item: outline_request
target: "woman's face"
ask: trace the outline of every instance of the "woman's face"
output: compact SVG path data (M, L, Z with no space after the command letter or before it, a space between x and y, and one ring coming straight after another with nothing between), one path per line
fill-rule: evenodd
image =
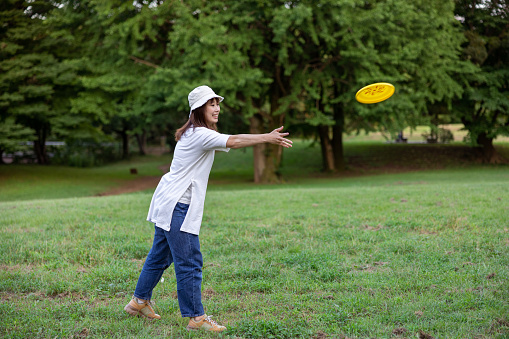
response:
M218 121L218 117L220 110L219 100L214 98L214 99L209 100L205 106L205 110L204 114L205 116L205 120L208 126L214 126Z

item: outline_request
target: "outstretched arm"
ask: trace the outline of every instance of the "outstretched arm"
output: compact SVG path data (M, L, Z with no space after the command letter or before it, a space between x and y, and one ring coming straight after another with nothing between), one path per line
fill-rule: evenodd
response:
M292 141L285 138L284 137L290 134L286 132L282 133L283 125L269 133L261 134L247 134L231 135L228 139L226 146L228 148L241 148L253 146L257 144L268 143L279 145L287 148L292 147Z

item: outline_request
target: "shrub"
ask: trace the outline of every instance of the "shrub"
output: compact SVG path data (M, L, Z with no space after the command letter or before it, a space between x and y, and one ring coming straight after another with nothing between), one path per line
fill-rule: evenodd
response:
M450 130L442 128L439 128L438 133L438 138L439 142L444 143L448 143L454 141L454 136L452 132Z
M103 165L120 159L121 157L117 143L108 143L90 142L78 140L66 144L66 146L55 149L53 154L52 163L62 165L66 165L74 167L89 167Z

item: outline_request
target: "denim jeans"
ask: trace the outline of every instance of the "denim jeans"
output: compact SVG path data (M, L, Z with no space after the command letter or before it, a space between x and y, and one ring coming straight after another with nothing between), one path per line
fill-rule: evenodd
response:
M144 264L143 268L139 277L134 296L141 299L150 300L154 288L160 280L163 273L173 262L177 281L177 292L179 305L182 317L196 317L204 314L204 309L201 300L201 291L202 271L203 261L198 236L196 235L179 231L187 212L189 205L178 202L173 212L170 231L166 231L156 226L153 244Z

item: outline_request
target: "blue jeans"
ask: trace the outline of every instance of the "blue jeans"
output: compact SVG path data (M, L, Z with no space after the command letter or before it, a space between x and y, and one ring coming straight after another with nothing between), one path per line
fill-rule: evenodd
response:
M189 205L181 203L177 203L172 215L171 227L169 232L155 226L155 232L153 244L145 262L135 290L134 296L140 299L151 300L152 292L166 270L173 262L177 280L177 292L179 305L182 317L197 317L204 314L204 309L201 300L201 291L202 271L203 261L198 236L196 235L180 231L181 226L186 216Z

